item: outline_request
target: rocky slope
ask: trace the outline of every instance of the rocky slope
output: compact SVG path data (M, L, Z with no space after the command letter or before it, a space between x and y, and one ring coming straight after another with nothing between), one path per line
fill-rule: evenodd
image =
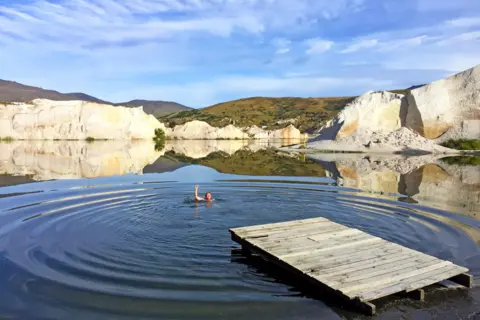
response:
M451 138L461 138L480 139L480 65L456 75L410 91L405 95L386 92L369 92L359 97L349 104L335 117L319 130L318 136L307 144L310 148L317 149L353 151L388 152L451 152L451 150L439 146L435 143Z

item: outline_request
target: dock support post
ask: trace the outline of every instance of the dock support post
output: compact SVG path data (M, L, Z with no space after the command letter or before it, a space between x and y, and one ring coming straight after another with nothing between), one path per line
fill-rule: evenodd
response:
M362 301L359 299L354 299L356 300L352 300L354 304L358 309L358 310L362 312L366 315L368 316L372 316L375 315L376 311L376 306L370 302Z
M414 300L421 301L423 302L425 298L425 293L423 289L417 289L412 291L411 291L405 294L408 296L408 297Z
M453 277L449 279L449 280L466 287L468 288L472 288L473 286L473 276L469 274L465 273Z

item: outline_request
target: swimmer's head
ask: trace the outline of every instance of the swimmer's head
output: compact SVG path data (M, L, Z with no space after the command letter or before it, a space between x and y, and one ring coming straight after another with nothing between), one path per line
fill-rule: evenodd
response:
M205 195L205 199L208 201L212 200L212 194L209 192L208 191Z

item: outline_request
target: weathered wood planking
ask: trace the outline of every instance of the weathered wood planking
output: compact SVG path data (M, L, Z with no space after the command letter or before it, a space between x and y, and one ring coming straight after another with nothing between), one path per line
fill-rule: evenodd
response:
M309 285L333 292L343 299L351 302L370 314L375 314L375 306L370 301L401 292L423 300L423 287L446 280L451 280L468 287L472 287L472 277L466 273L468 269L382 239L356 229L347 227L324 218L308 219L238 228L231 229L232 239L241 244L246 251L254 253L292 273Z

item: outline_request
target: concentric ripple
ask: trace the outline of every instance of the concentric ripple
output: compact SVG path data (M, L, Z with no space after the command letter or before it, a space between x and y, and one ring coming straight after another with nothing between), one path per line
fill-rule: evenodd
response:
M297 316L305 313L318 315L327 313L321 302L306 299L290 285L282 283L243 256L230 238L228 228L321 216L407 246L468 267L476 275L480 274L480 225L478 221L398 200L394 197L377 196L335 186L329 179L305 179L301 181L244 179L235 181L215 181L200 185L203 191L211 191L217 200L212 204L197 204L191 201L192 183L157 181L145 183L136 176L129 176L116 183L95 185L95 179L86 187L69 187L52 190L44 183L35 184L35 188L45 192L18 194L0 198L0 250L1 257L0 292L0 316L19 315L29 318L85 318L94 317L211 318L243 315L249 319L258 313L286 316L294 309Z

